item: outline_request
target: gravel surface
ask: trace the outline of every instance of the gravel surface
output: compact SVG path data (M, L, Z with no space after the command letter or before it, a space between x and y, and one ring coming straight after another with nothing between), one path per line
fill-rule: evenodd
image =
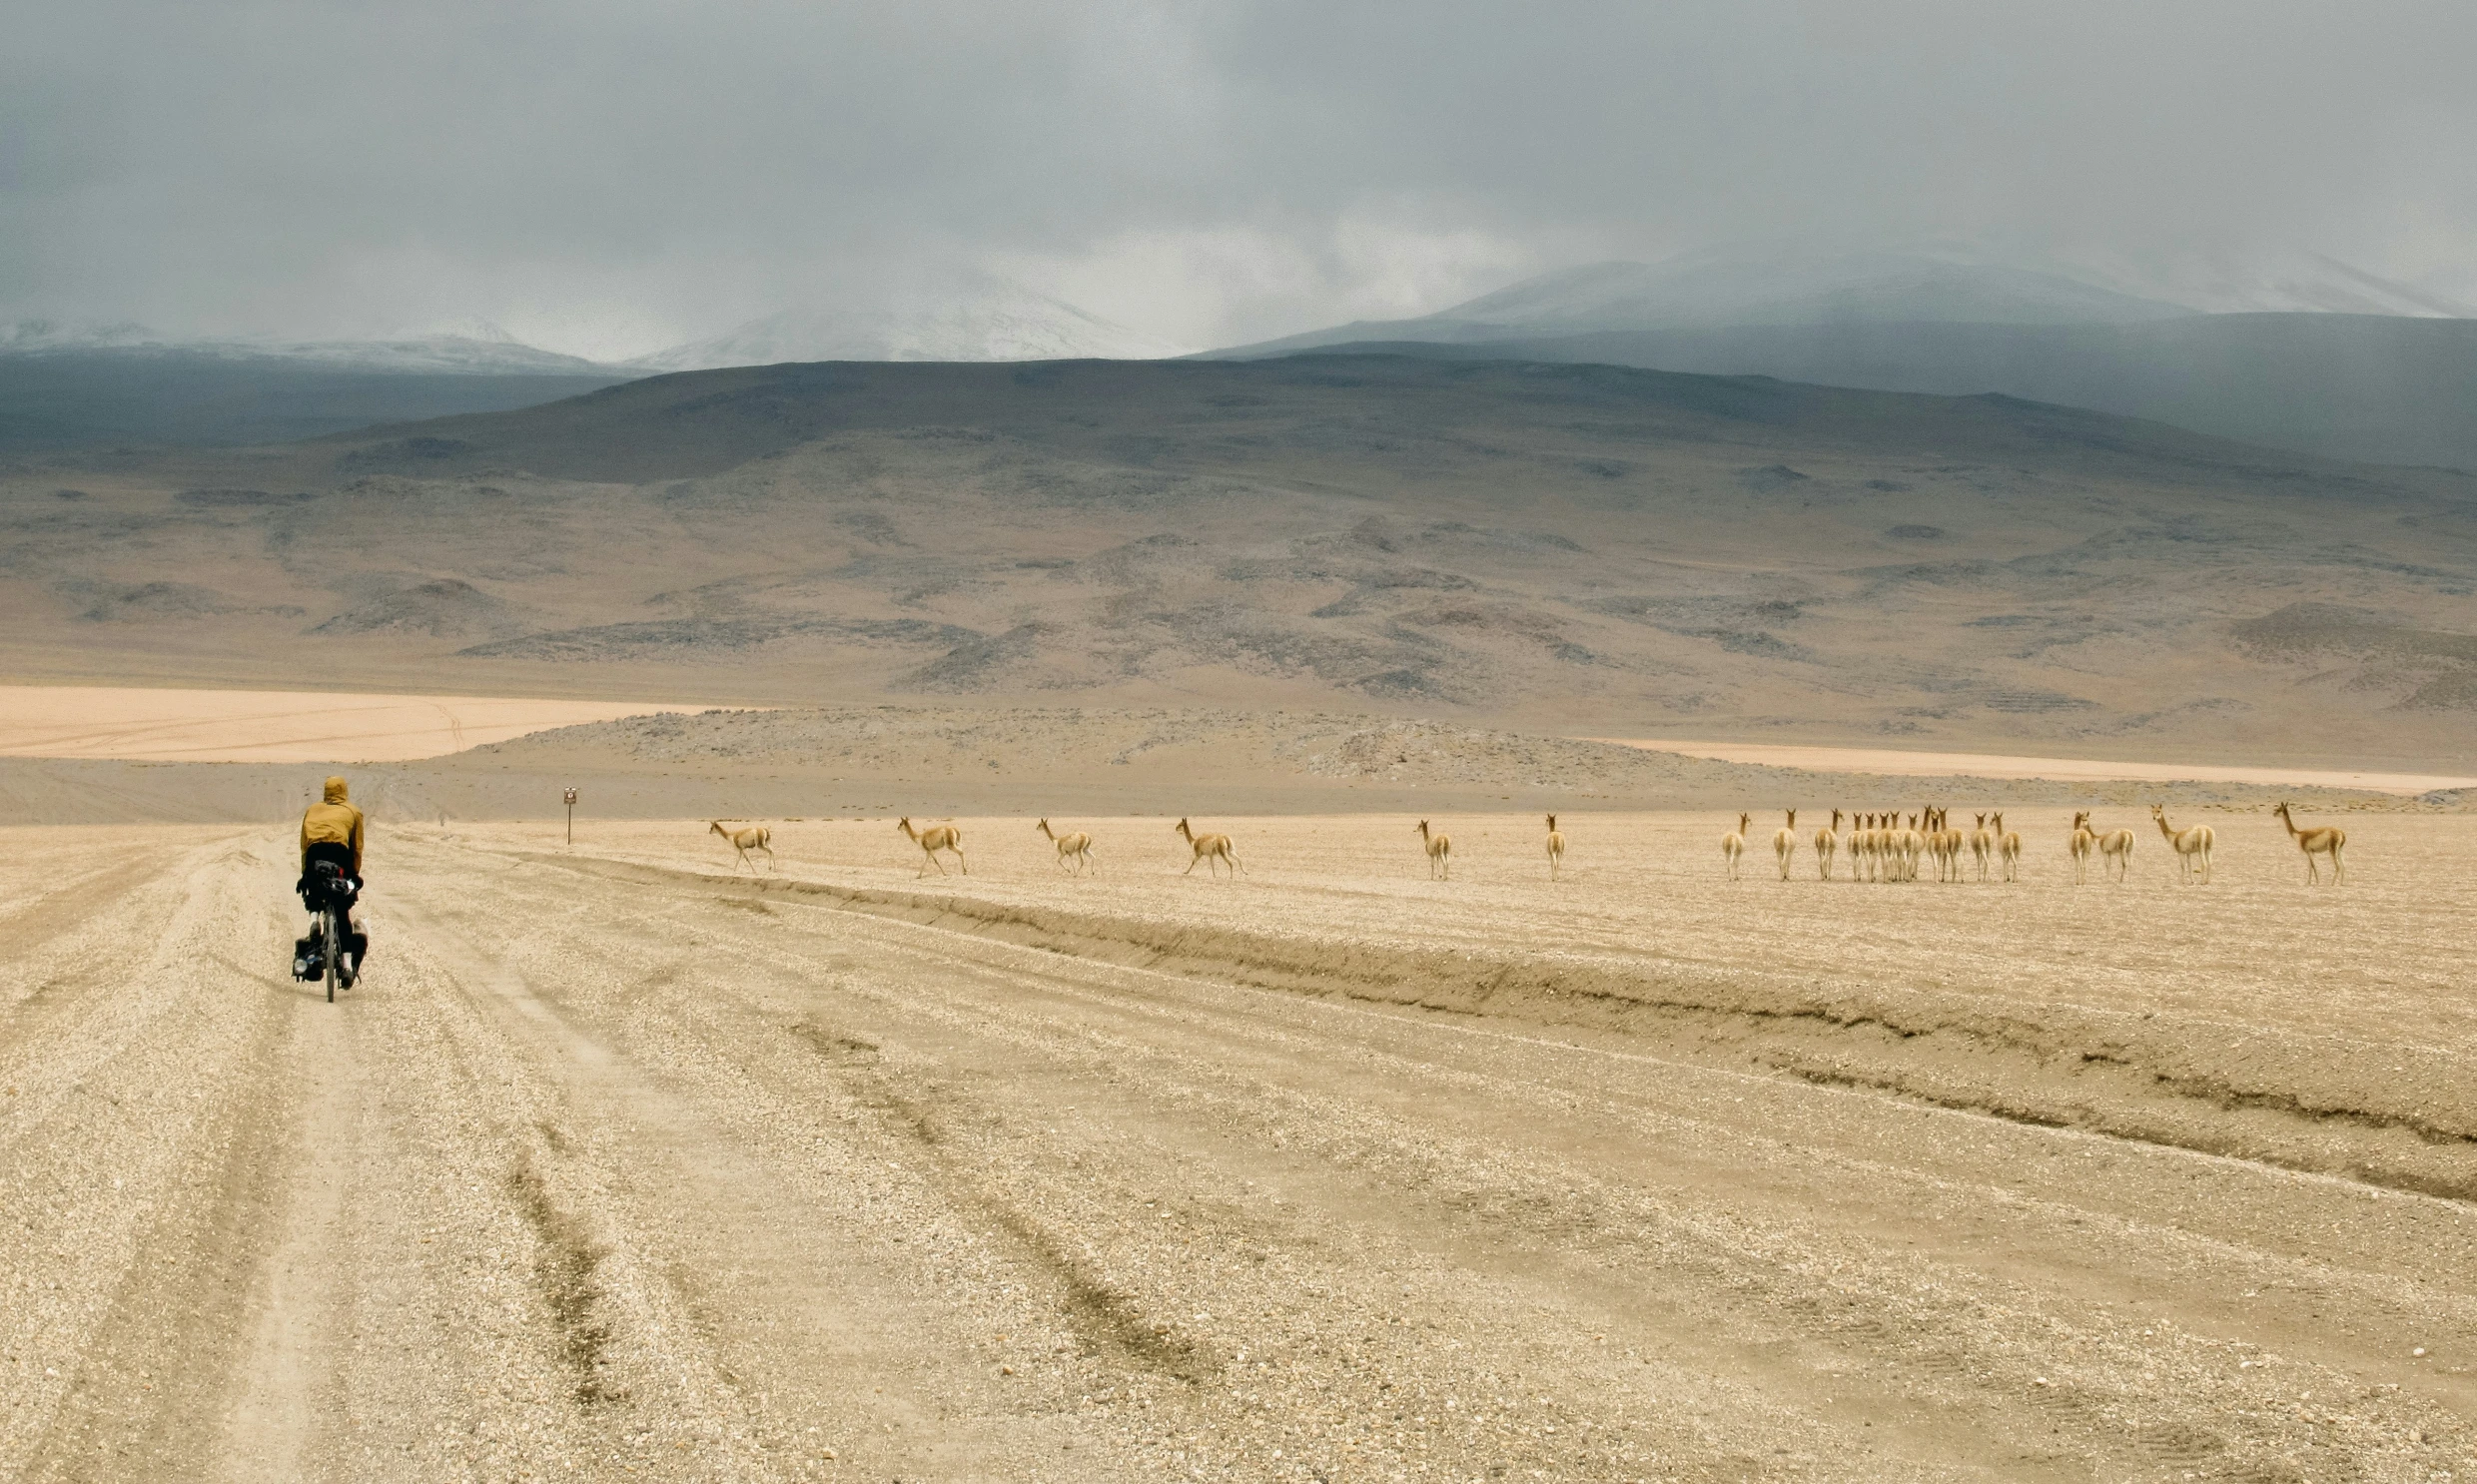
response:
M296 920L284 837L220 827L7 830L0 888L0 1477L15 1479L2469 1479L2477 1468L2477 1241L2465 947L2477 829L2459 816L2351 820L2351 886L2316 894L2258 816L2221 816L2219 881L2176 888L2152 849L2128 886L2072 889L2043 816L2027 883L1981 887L1720 879L1716 819L1571 817L1567 881L1538 881L1533 819L1455 819L1456 880L1429 883L1407 819L1198 821L1237 836L1247 879L1185 878L1165 820L1095 820L1105 874L1063 879L1027 820L964 820L975 875L925 879L887 825L779 823L780 872L754 882L695 824L592 826L565 852L552 826L385 830L373 851L371 975L334 1007L281 975Z

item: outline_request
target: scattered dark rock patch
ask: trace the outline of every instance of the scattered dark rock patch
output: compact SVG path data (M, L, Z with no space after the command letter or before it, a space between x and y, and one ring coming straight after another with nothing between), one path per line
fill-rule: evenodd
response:
M1810 481L1810 476L1786 464L1775 464L1739 470L1738 477L1748 487L1760 493L1772 493Z
M346 470L385 470L451 459L477 451L475 445L465 440L433 436L412 436L374 444L347 452L338 459L338 468Z
M1667 631L1686 637L1708 640L1731 653L1802 662L1815 662L1820 658L1812 650L1785 640L1767 631L1726 628L1698 628L1668 627Z
M310 633L330 636L376 634L418 635L435 638L509 635L529 626L525 611L458 578L439 578L407 587L349 609L312 627Z
M78 616L85 622L132 622L165 621L250 611L250 607L215 589L194 583L155 581L110 591Z
M950 652L903 675L897 683L908 689L957 692L989 689L1007 680L1012 669L1035 657L1043 640L1061 632L1059 625L1039 621L1023 623L994 636L976 635L956 645Z
M761 614L626 622L533 633L468 647L456 652L473 657L605 662L643 659L679 661L726 657L783 641L810 638L871 645L957 643L977 637L973 630L919 619L816 619L785 615Z
M2365 684L2406 690L2399 704L2412 709L2477 709L2477 635L2414 628L2359 609L2310 602L2293 604L2230 626L2237 645L2269 659L2326 661L2335 658L2354 661Z
M179 504L201 508L237 508L278 506L306 502L318 497L310 492L281 493L245 488L200 488L180 491L174 497Z

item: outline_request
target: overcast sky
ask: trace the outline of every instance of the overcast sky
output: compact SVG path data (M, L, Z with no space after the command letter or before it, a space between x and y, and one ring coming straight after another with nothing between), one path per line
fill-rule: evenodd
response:
M544 346L604 357L638 353L781 307L830 301L939 264L994 270L1140 329L1197 347L1431 310L1549 267L1787 236L1866 242L1943 236L2129 255L2311 250L2468 298L2477 290L2477 4L2250 3L987 3L751 4L496 0L293 4L0 0L0 318L132 319L173 333L375 334L480 317Z

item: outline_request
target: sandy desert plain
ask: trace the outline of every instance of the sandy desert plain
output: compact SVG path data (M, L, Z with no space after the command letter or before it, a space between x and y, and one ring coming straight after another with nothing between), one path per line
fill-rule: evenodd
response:
M272 450L139 453L0 469L1 680L0 793L0 1479L2467 1480L2477 1476L2477 866L2466 477L2322 465L2021 403L1929 408L1899 446L1884 397L1821 429L1735 381L1762 416L1713 427L1690 378L1657 378L1660 417L1560 402L1514 431L1362 404L1337 369L1164 371L1183 401L1141 442L1118 396L1065 402L1045 370L905 410L847 367L735 431L749 376L662 377L555 409ZM287 977L298 809L332 769L372 811L369 975L336 1003ZM1812 837L1833 809L1998 811L2026 842L2020 880L1822 880ZM2075 810L2135 834L2126 879L2074 881L2065 828ZM2270 806L2347 832L2345 885L2315 884ZM630 429L685 418L642 479L602 450L614 395ZM2212 881L2184 884L2148 805L2216 833ZM1179 817L1232 836L1243 875L1192 874ZM929 870L902 817L960 828L969 869ZM1093 870L1064 870L1041 819L1094 837ZM1961 547L1931 563L1843 549L1880 540ZM1474 492L1525 457L1546 493ZM1417 821L1451 835L1450 879L1432 878ZM627 538L595 553L566 543L589 515ZM744 864L708 822L770 832ZM1797 849L1782 880L1772 834L1796 807ZM1719 843L1752 814L1737 880ZM1734 478L1744 523L1705 507ZM1551 880L1544 814L1569 842Z

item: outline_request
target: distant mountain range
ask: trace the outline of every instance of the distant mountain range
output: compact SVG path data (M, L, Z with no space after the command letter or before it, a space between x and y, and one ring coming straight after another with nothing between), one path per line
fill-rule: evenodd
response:
M363 341L290 341L271 338L179 339L163 336L134 323L79 328L41 319L0 328L0 357L102 356L132 360L177 358L226 363L281 362L371 371L480 375L603 375L614 370L595 362L528 346L487 322L471 322L451 332Z
M75 326L36 320L0 328L0 452L120 445L264 443L317 436L380 423L535 405L655 373L791 362L979 362L1166 359L1189 351L1003 281L982 279L954 285L945 297L914 293L865 310L790 310L626 363L605 364L527 346L494 326L477 321L442 332L359 341L177 340L134 324Z
M2223 263L2018 264L1949 248L1916 250L1834 254L1774 250L1695 253L1652 264L1613 261L1548 273L1428 316L1393 321L1362 321L1213 353L1242 358L1380 340L1468 344L1589 334L1775 327L1946 324L2039 326L2142 324L2217 313L2302 313L2469 319L2477 310L2310 253L2245 268Z
M2469 307L2308 254L2268 264L2019 265L1928 250L1844 255L1697 254L1654 265L1612 262L1547 274L1423 318L1351 324L1211 354L1248 360L1340 348L1393 348L1429 355L1619 365L1674 371L1759 375L1859 388L1956 394L1991 392L2144 417L2266 445L2355 460L2477 467L2477 321Z
M178 359L229 364L287 363L361 371L442 374L600 376L616 381L652 372L819 361L980 363L1084 359L1145 360L1177 358L1196 350L1137 331L1007 281L975 276L931 293L908 291L862 307L791 309L747 321L720 333L619 363L603 363L531 347L488 322L470 321L449 330L370 340L289 341L270 338L178 339L133 323L75 326L39 319L0 327L0 358L102 357L134 362Z
M273 448L53 457L15 471L0 507L0 647L25 674L96 665L249 684L288 674L383 676L408 687L492 694L720 695L743 702L957 697L1054 704L1180 704L1520 715L1587 735L1732 735L2054 755L2084 747L2166 756L2278 744L2335 757L2464 760L2477 701L2469 512L2477 481L2432 470L2340 466L2143 421L2000 396L1937 397L1618 368L1487 361L1432 347L1428 356L1317 354L1257 361L776 365L658 375L547 405L360 431ZM1203 756L1175 726L1154 741Z
M1844 253L1775 248L1703 252L1657 263L1601 263L1540 276L1425 317L1353 324L1212 353L1210 359L1251 359L1352 348L1780 378L1868 389L1956 394L1988 392L2148 418L2265 445L2354 460L2477 468L2477 311L2310 253L2275 259L2053 262L1933 244L1899 251ZM786 310L619 365L527 347L486 322L364 341L174 340L131 324L70 327L39 321L0 329L0 451L120 444L270 442L421 417L518 408L657 373L785 363L1154 360L1185 355L1184 349L1002 279L972 275L886 294L860 308Z
M855 310L793 310L749 321L717 336L677 346L630 362L633 367L666 371L820 361L973 363L1064 360L1158 360L1185 355L1191 350L1102 319L1069 304L1010 284L979 285L954 298L904 298L889 306Z
M490 326L377 341L175 340L132 324L79 328L34 320L0 328L0 453L107 446L256 444L316 436L382 422L521 407L597 389L640 374L523 345Z

